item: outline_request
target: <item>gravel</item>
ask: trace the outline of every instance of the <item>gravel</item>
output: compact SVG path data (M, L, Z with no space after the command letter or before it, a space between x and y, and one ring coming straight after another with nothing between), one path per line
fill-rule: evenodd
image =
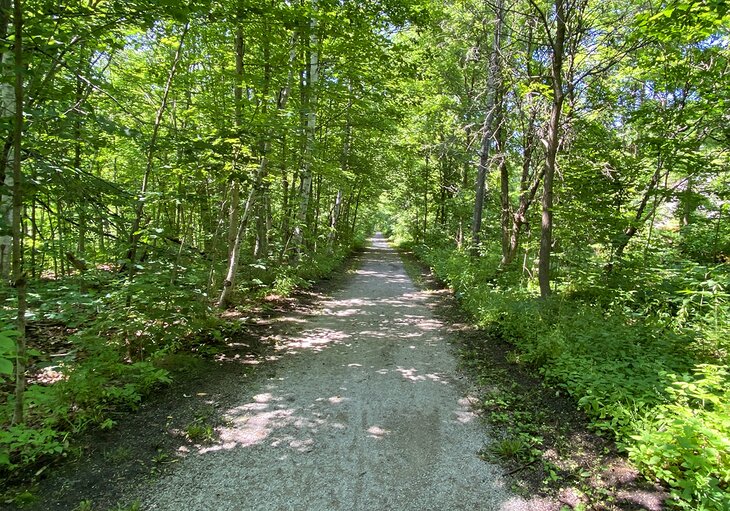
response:
M306 320L295 335L280 339L277 368L252 389L250 382L241 381L240 402L226 411L227 425L219 430L219 442L190 449L170 471L149 486L139 497L145 510L287 510L308 511L331 510L485 510L516 511L536 508L509 492L498 468L479 459L478 452L488 440L486 429L471 409L443 328L428 309L428 295L415 289L396 253L378 235L363 255L361 267L333 297L324 303L321 314Z

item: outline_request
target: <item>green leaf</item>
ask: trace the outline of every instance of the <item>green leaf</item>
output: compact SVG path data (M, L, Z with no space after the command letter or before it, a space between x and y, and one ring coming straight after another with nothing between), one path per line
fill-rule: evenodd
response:
M0 353L11 353L15 351L15 342L11 339L7 337L0 335Z
M13 374L13 365L11 361L5 358L0 358L0 374ZM2 464L1 461L0 464Z

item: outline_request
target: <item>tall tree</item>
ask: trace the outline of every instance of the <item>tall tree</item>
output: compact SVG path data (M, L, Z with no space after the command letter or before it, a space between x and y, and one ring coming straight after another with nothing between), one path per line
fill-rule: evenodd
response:
M497 0L494 10L494 25L492 43L490 51L488 77L485 94L485 117L482 129L478 168L475 189L475 195L472 226L472 234L473 252L477 255L482 225L482 217L484 209L484 198L486 190L486 182L488 170L491 162L491 151L496 130L495 120L498 116L497 111L500 107L496 106L500 95L498 89L501 83L502 41L502 34L504 27L504 15L503 0Z

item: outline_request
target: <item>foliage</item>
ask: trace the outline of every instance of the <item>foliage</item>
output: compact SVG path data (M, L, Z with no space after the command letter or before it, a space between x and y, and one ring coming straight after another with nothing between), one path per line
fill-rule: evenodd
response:
M18 333L15 329L1 328L0 331L0 383L4 382L6 378L14 374L13 367L13 360L15 356L16 346L14 339Z
M636 432L631 438L636 442L628 448L632 460L649 474L669 484L674 495L684 508L699 509L727 509L730 503L730 379L726 367L708 364L702 364L693 368L692 374L665 375L672 384L665 389L669 400L659 406L636 426Z
M12 472L21 467L33 466L44 460L63 453L68 447L68 443L64 441L59 432L49 427L35 428L24 425L12 425L0 431L0 471L5 473Z
M429 249L422 246L416 250L431 266L436 276L453 288L461 303L478 324L514 344L519 350L515 362L538 369L548 382L571 395L591 419L596 431L614 436L648 477L653 477L669 485L678 504L689 509L723 510L728 505L728 456L730 384L726 365L707 363L708 360L727 359L727 336L720 341L712 329L724 325L729 306L715 279L725 268L684 267L681 271L644 275L657 281L650 285L633 277L613 275L612 285L623 284L624 288L591 287L587 275L581 288L570 282L572 293L545 301L520 287L508 287L509 280L494 276L494 259L473 260L461 251L442 248ZM521 456L525 444L521 436L513 436L493 445L492 453L502 456Z

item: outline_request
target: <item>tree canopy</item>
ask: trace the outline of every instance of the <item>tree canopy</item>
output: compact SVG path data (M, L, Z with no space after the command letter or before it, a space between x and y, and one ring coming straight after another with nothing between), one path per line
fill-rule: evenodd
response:
M158 354L194 348L227 328L215 308L242 308L252 298L285 293L330 271L375 228L412 247L457 291L478 322L496 324L548 378L567 389L603 429L611 431L645 473L668 484L680 505L726 510L730 479L727 286L730 251L730 13L725 1L463 0L445 3L422 0L266 1L2 0L0 4L0 134L0 268L4 280L0 358L0 391L6 406L0 421L14 428L0 435L0 469L8 472L62 448L63 424L106 420L96 403L136 403L142 393L168 376L153 364ZM71 330L71 347L56 368L66 375L59 384L26 386L30 366L47 360L51 349L33 338L33 329L51 323ZM639 394L631 395L609 385L602 372L637 377ZM585 352L599 338L605 347L603 366ZM109 381L134 391L93 397ZM20 434L34 432L25 451L10 447ZM670 435L679 434L690 447L666 447ZM50 414L43 404L54 399L69 405ZM628 371L628 354L647 364ZM593 374L595 385L582 380L580 374ZM519 316L531 315L532 332Z

